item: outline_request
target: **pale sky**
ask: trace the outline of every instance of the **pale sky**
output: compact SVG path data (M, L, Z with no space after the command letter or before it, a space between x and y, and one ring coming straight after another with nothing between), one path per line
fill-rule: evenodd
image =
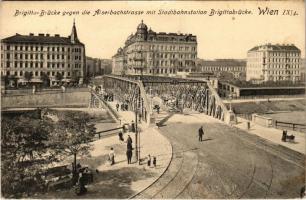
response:
M59 34L62 36L68 36L71 32L73 20L75 17L79 40L86 45L86 55L99 58L111 58L116 52L118 48L123 46L126 39L131 33L136 31L136 28L143 18L145 24L153 30L157 32L171 32L190 33L197 36L198 46L198 57L204 59L229 58L245 58L248 50L257 45L268 43L276 44L277 43L295 44L302 52L302 58L305 54L305 14L303 1L271 2L262 1L262 2L247 1L227 2L203 2L181 1L159 2L155 1L147 2L134 1L130 2L117 1L113 2L84 2L80 1L74 2L48 2L44 1L40 2L0 2L0 39L8 37L17 33L27 35L30 33L38 34L39 33ZM82 11L86 9L93 12L97 9L106 10L141 10L145 11L162 9L167 10L175 9L182 10L207 10L209 14L203 15L149 15L144 13L143 15L122 15L116 16L112 15L88 16L81 15L63 16L20 16L14 17L16 10L25 11L57 10L62 11ZM236 15L208 16L212 9L219 10L228 9L243 10L247 9L252 11L253 15ZM279 9L278 15L264 16L258 15L258 6L262 8ZM283 16L283 9L293 10L297 12L298 16Z

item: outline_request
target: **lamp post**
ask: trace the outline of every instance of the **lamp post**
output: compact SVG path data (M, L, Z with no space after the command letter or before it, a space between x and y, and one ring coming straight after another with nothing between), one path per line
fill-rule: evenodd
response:
M230 93L229 96L230 107L230 111L232 111L232 93Z
M138 118L137 120L138 113L138 109L136 106L135 111L135 141L136 139L135 144L135 152L136 162L139 160L138 155ZM137 101L136 104L137 106Z

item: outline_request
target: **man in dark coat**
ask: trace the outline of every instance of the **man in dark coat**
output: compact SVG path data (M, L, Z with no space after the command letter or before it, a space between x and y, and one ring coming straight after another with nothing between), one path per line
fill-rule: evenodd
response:
M204 134L203 126L202 125L198 131L199 139L199 141L202 141L202 138Z
M128 135L127 142L127 149L133 150L132 149L132 137L131 139L130 135Z
M132 149L130 149L128 148L126 152L128 164L131 164L132 154Z
M131 123L131 130L132 132L136 132L135 122L133 120Z

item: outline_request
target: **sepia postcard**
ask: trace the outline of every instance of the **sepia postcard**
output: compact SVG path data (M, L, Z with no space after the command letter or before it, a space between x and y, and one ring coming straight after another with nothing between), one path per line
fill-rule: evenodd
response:
M305 1L291 1L4 1L0 2L1 80L1 198L12 199L237 199L288 199L305 198L306 109L305 86L306 77L305 54Z

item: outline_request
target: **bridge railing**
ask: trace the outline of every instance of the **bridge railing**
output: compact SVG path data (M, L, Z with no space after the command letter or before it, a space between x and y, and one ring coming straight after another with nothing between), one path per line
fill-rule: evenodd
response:
M106 79L111 79L115 81L122 81L128 84L131 84L135 86L136 86L137 89L138 87L140 99L144 102L142 103L138 102L144 107L141 108L143 112L142 119L146 124L147 125L149 125L150 121L151 114L150 105L143 85L141 81L137 80L131 80L127 78L123 77L116 76L110 75L107 75L103 76L104 81L108 80ZM134 111L133 109L132 111Z
M223 111L223 117L225 122L227 123L231 123L231 121L235 121L236 120L232 118L236 118L235 117L234 114L229 112L229 111L222 101L217 92L210 84L211 83L207 83L207 85L209 88L212 94L213 95L214 95L217 105L219 105ZM232 117L233 115L234 117Z
M138 90L139 88L141 98L143 101L143 106L147 112L146 123L148 124L150 123L148 119L150 118L151 114L150 104L145 90L145 86L149 84L162 84L160 85L168 84L172 84L176 85L183 84L200 85L204 83L207 87L207 91L205 103L205 111L207 114L219 119L227 123L231 123L236 121L235 114L227 109L227 108L223 103L216 90L212 87L208 81L192 78L187 78L181 79L183 78L163 77L139 76L131 76L123 77L119 76L105 75L104 78L110 78L114 80L118 80L137 85Z
M98 98L99 103L103 105L102 107L104 107L108 110L110 115L113 120L118 121L120 120L120 118L114 109L108 104L107 103L106 101L97 94L96 93L93 89L89 90L91 91L91 95L93 95L97 100Z
M215 101L218 107L219 105L223 112L222 113L223 116L221 117L224 121L225 123L229 123L228 124L233 122L236 121L236 117L234 113L229 111L223 102L218 93L213 87L210 83L209 81L201 80L203 79L191 78L186 78L184 79L191 80L200 80L207 83L207 85L211 93L211 95L215 97Z

